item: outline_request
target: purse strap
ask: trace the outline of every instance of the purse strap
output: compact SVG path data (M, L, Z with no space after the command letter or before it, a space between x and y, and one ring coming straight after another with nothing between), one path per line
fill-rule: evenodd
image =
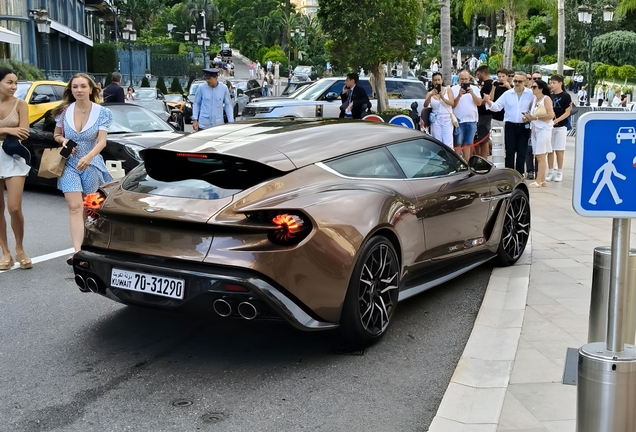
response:
M61 127L62 135L65 139L65 130L64 125L65 119L65 115L68 107L65 107L61 113L61 117L62 123Z
M444 96L440 95L440 106L442 106L449 114L454 115L454 113L448 108L446 103L443 101L443 97ZM448 87L445 88L447 94L450 89L449 87Z

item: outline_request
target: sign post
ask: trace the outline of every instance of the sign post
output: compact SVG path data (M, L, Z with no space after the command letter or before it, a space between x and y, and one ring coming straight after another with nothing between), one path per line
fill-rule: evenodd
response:
M624 315L636 313L632 310L625 310L628 290L636 289L628 286L631 219L636 217L636 113L626 112L591 112L583 115L578 119L573 200L573 207L581 216L613 218L609 291L607 336L604 343L589 343L579 349L577 396L577 432L609 431L616 432L636 431L636 415L632 407L636 399L636 347L626 344L623 337Z

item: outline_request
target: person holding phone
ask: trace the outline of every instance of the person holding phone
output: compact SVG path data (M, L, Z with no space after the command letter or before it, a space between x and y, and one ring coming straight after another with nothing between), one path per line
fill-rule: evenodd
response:
M1 251L0 262L0 270L10 270L14 264L14 259L9 250L6 221L4 216L5 208L4 187L7 191L6 207L11 218L11 225L15 239L15 259L23 270L32 268L32 262L23 250L24 224L24 219L22 211L22 196L26 178L30 171L30 167L25 159L17 155L10 155L6 152L8 147L2 148L3 143L8 144L8 139L26 140L29 136L28 106L26 102L14 95L17 90L18 77L12 70L5 67L0 67L0 247Z
M432 111L429 120L431 124L431 135L449 147L453 149L453 126L451 118L454 102L454 98L453 93L449 87L443 86L443 81L442 74L438 72L434 72L432 76L432 88L427 94L424 103L424 108L431 107Z
M553 120L555 116L553 108L553 104L550 94L550 89L547 83L540 79L536 79L530 86L534 96L534 100L530 112L523 112L523 121L531 123L531 137L533 152L537 162L537 170L536 181L527 185L532 188L547 187L546 177L547 169L547 154L552 152L551 142L552 138Z
M58 180L58 188L64 193L70 215L70 231L74 250L79 252L84 236L83 203L84 195L96 192L101 185L112 180L101 154L106 145L107 131L112 122L112 114L109 109L98 104L98 90L90 77L82 72L72 77L63 94L62 103L53 110L57 122L54 132L54 140L66 149L62 151L68 156L62 176ZM72 265L72 256L67 259L67 264Z
M131 85L127 88L127 92L125 96L125 100L128 101L135 101L136 99L136 98L134 94L134 89Z
M479 88L471 83L471 77L468 71L464 70L459 73L459 84L452 87L454 99L454 113L457 118L459 123L459 127L455 129L455 151L459 154L463 156L465 160L469 159L472 153L472 149L477 128L477 124L479 117L477 107L482 104L482 100Z

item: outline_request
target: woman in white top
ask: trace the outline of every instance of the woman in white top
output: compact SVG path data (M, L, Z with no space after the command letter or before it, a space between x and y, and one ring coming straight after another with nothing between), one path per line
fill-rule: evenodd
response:
M552 133L554 113L549 87L547 83L540 79L533 82L531 87L534 97L534 101L532 105L530 113L526 113L523 118L524 122L528 121L531 122L531 138L534 155L537 161L537 174L536 181L530 184L529 187L547 187L546 176L547 160L546 155L552 151L551 146Z
M429 120L431 121L431 135L452 149L453 147L453 132L454 128L451 119L451 113L453 112L454 98L453 93L450 88L442 85L443 81L441 73L435 72L432 76L432 80L433 86L432 90L428 92L424 104L425 108L430 106L433 109Z

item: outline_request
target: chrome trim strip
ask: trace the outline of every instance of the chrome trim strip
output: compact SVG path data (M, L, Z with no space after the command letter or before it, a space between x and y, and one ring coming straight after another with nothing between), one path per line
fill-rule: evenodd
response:
M502 194L485 198L481 198L482 203L483 202L496 201L503 199L510 198L512 194L513 193L505 193L507 194Z
M458 171L451 173L438 176L425 177L417 178L404 178L366 177L352 177L344 175L327 166L322 162L318 162L314 164L330 173L342 178L354 180L375 181L373 180L380 181L421 181L429 179L441 178L463 173L463 171Z
M442 277L405 290L399 293L398 302L405 300L420 293L446 282L464 273L469 271L490 260L495 257L494 256L486 258L483 260L478 262L462 268L456 271L446 275Z

